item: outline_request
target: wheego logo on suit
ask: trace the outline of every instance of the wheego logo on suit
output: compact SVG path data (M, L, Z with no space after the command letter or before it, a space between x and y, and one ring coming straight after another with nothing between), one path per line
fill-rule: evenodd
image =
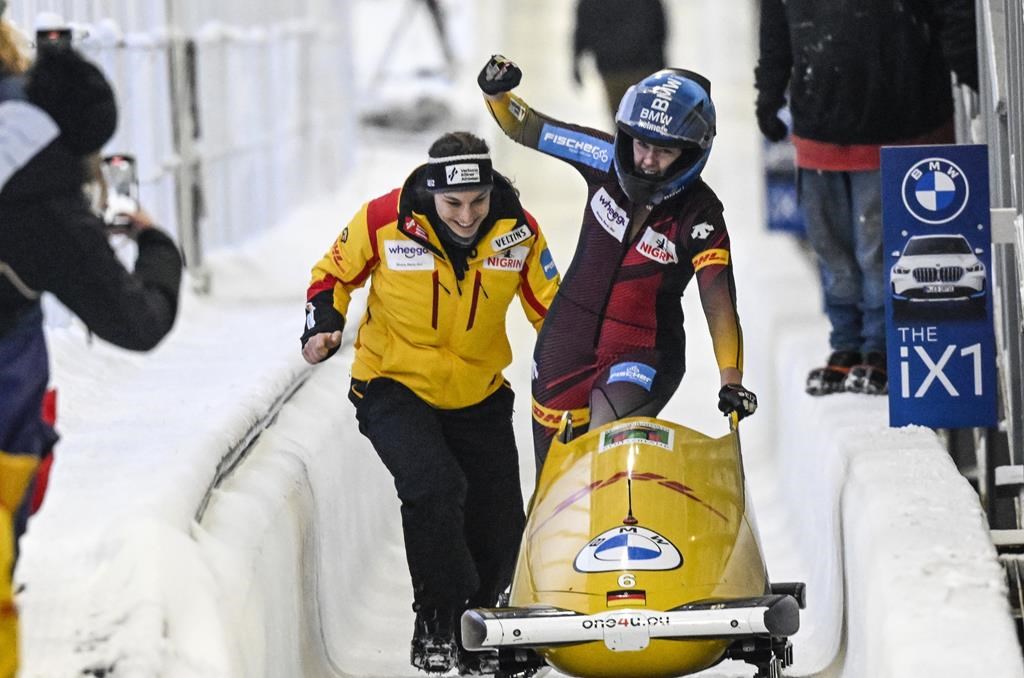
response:
M662 264L676 263L678 260L675 245L664 235L655 231L648 227L645 231L643 236L636 246L636 250L649 259Z
M541 133L538 149L552 155L581 163L602 170L607 170L610 166L612 147L610 143L595 137L568 129L545 124Z
M615 202L605 189L601 188L594 195L590 203L590 208L600 225L611 235L621 242L624 236L628 220L626 211Z
M388 268L392 270L434 270L434 259L432 254L424 247L413 242L397 240L389 240L384 242L385 255Z

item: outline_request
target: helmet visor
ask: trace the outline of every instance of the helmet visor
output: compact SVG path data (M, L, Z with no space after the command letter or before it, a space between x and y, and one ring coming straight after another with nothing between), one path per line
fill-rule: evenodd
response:
M617 126L631 136L656 146L675 147L697 146L703 149L708 148L714 135L714 130L699 108L691 108L684 113L680 108L651 90L642 90L636 85L632 85L620 102L615 118Z

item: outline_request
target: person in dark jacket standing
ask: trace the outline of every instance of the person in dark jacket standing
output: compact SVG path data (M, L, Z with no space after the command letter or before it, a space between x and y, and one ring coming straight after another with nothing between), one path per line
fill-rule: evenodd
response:
M42 404L49 376L40 294L50 291L82 320L94 334L123 348L142 351L151 349L170 331L175 318L183 263L175 244L142 213L128 215L138 244L138 257L133 273L123 267L108 244L104 223L91 211L83 193L84 157L99 150L115 131L117 116L113 92L99 70L70 49L53 47L41 50L35 63L26 71L13 57L0 60L0 467L5 487L16 471L18 490L0 496L4 565L11 565L17 537L24 527L24 505L36 460L57 438L42 418ZM0 633L4 655L0 668L14 665L14 607L3 605ZM14 55L10 28L0 25L0 55Z
M760 130L771 142L784 139L788 130L778 115L789 93L800 200L807 226L808 239L819 260L826 313L831 324L831 353L826 365L809 372L806 389L812 396L845 391L887 394L884 301L886 285L883 269L881 210L880 149L883 145L937 144L954 142L951 69L960 82L977 90L977 63L972 0L918 0L903 3L884 0L850 3L821 2L814 0L761 0L760 57L755 72L757 93L756 114Z
M665 67L665 47L667 34L665 13L661 0L579 0L577 4L573 45L573 80L582 85L580 62L585 53L592 54L604 84L609 109L614 119L618 105L628 88L648 75Z

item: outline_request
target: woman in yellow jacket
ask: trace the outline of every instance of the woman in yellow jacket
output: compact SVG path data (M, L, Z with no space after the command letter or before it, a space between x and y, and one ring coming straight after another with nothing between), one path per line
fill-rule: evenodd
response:
M399 498L416 615L411 664L428 672L444 672L457 665L465 671L475 653L460 653L455 625L466 607L493 606L511 578L524 521L517 452L512 425L513 392L501 372L512 361L505 323L508 307L517 295L528 318L538 331L559 284L559 276L537 223L522 207L510 182L492 168L486 143L469 133L445 133L429 148L429 162L414 171L402 187L365 204L314 268L307 296L303 357L312 364L330 357L339 346L352 291L370 281L367 309L357 332L350 397L355 406L359 426L393 476Z

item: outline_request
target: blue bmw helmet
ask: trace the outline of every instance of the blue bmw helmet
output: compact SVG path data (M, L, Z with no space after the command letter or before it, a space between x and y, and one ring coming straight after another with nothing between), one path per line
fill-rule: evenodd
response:
M716 131L716 113L710 94L710 81L696 73L680 69L664 69L653 74L629 88L620 102L615 118L617 130L614 142L614 165L620 186L632 202L655 205L682 191L698 178L708 159ZM682 155L660 176L645 175L634 166L632 145L635 138L651 145L683 149Z

